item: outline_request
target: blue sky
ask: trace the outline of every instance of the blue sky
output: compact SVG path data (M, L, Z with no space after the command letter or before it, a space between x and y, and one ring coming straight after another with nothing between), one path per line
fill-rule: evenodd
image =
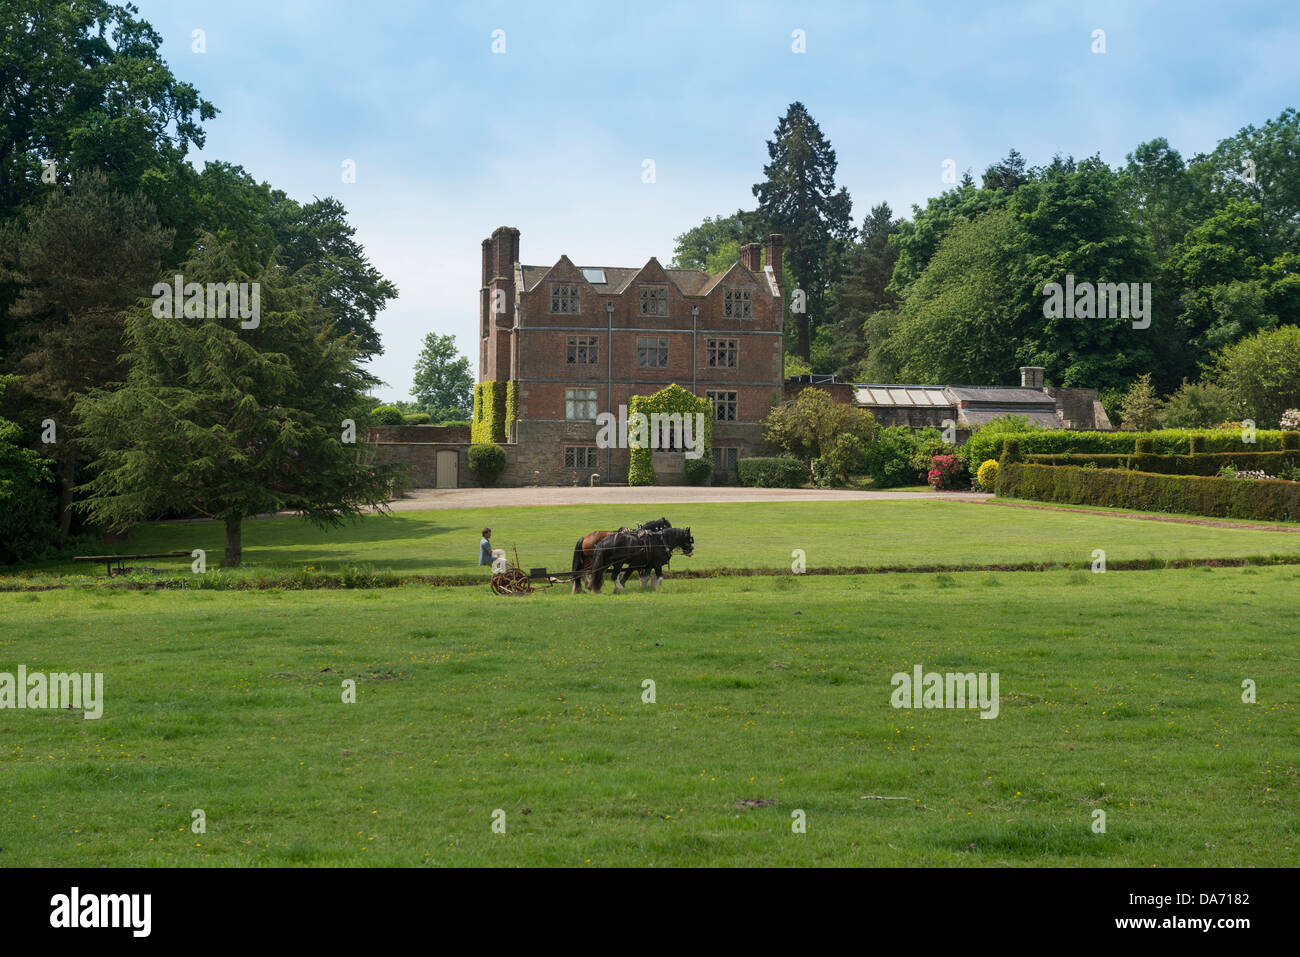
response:
M523 261L549 265L565 252L579 264L640 265L652 255L668 264L676 236L705 217L751 207L771 134L789 102L803 101L835 148L857 223L871 206L886 200L899 215L941 191L944 159L977 175L1014 146L1035 166L1058 152L1119 164L1138 143L1162 135L1188 157L1248 124L1259 125L1300 101L1300 5L1284 2L764 3L471 3L297 0L136 0L142 15L162 34L167 62L221 110L192 161L229 160L302 201L331 194L342 200L372 261L402 292L378 320L386 352L372 364L386 398L408 398L412 366L425 332L452 333L475 364L480 243L499 224L519 227ZM206 53L191 52L195 29L205 30ZM342 162L356 163L356 183L342 183ZM1096 29L1105 30L1106 53L1091 52ZM492 53L494 30L505 30L505 53ZM805 31L806 53L792 52L794 30ZM655 183L641 181L646 159L655 163Z

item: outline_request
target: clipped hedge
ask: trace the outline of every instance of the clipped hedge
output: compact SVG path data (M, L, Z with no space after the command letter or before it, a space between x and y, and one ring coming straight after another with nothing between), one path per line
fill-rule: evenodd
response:
M995 488L999 496L1156 512L1171 512L1262 521L1300 521L1300 483L1274 480L1228 479L1204 476L1170 475L1142 472L1022 463L1002 463Z
M1037 454L1024 456L1024 462L1056 466L1070 465L1128 469L1136 456L1129 454L1114 454L1068 453L1057 454Z
M1029 463L1056 466L1088 466L1113 469L1128 469L1159 474L1216 476L1226 464L1240 470L1258 470L1274 476L1300 465L1300 453L1289 451L1250 451L1173 455L1138 454L1128 455L1082 454L1065 453L1058 455L1031 455L1024 458Z
M1246 452L1221 452L1185 455L1138 455L1133 457L1133 468L1139 471L1161 474L1216 476L1226 464L1238 470L1258 470L1274 476L1300 465L1300 452L1290 451L1274 451L1268 452L1250 451Z
M1027 455L1077 453L1122 455L1135 453L1137 439L1148 438L1152 441L1151 452L1157 454L1189 454L1191 435L1204 435L1205 452L1264 451L1281 451L1283 431L1279 430L1260 430L1255 433L1255 444L1243 443L1241 430L1197 430L1167 429L1144 433L1119 431L1115 432L1075 431L1059 429L1004 432L981 429L973 433L961 449L965 461L978 463L988 458L999 458L1004 440L1013 437L1020 442L1022 452Z
M685 467L685 476L689 485L705 485L709 483L713 469L711 459L702 457L695 459L686 458Z
M742 485L753 487L799 488L807 478L807 468L798 460L792 457L752 457L737 459L737 476Z
M478 444L498 443L506 441L507 425L507 406L508 384L503 381L488 380L477 384L474 390L473 415L471 427L471 442Z

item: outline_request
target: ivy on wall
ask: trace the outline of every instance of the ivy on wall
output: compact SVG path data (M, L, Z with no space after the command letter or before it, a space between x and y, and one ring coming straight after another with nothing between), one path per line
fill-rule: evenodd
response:
M506 421L505 424L506 435L509 436L509 426L515 422L518 418L518 408L519 390L517 381L511 379L507 385L505 408Z
M516 384L489 380L476 384L474 391L474 403L471 427L471 441L477 444L506 442L506 432L509 419L507 398L511 388Z
M711 451L713 408L708 399L697 396L677 384L673 383L651 396L632 396L628 406L629 430L628 441L630 458L628 485L653 485L656 481L653 467L652 448L638 446L636 432L633 426L633 414L640 412L648 418L655 413L703 414L704 428L702 460L711 461Z

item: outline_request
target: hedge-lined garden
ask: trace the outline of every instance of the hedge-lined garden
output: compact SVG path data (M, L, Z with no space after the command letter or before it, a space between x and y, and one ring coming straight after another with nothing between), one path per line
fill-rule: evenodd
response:
M1215 476L1220 474L1226 466L1238 471L1261 471L1272 476L1290 476L1300 465L1300 452L1289 451L1249 451L1167 455L1145 454L1128 454L1122 455L1065 453L1057 455L1025 455L1025 462L1056 466L1074 466L1110 469L1127 469L1160 474Z
M1049 465L1002 459L995 488L999 496L1157 512L1168 512L1265 521L1300 521L1300 482L1260 479L1219 478L1206 476L1157 474L1137 471Z
M1243 432L1239 429L1193 430L1169 429L1150 432L1100 432L1038 429L1012 432L987 426L973 434L961 449L967 461L982 461L1000 456L1003 441L1013 434L1020 441L1022 452L1027 455L1095 454L1118 455L1133 455L1140 439L1151 439L1153 453L1162 455L1191 454L1193 437L1199 437L1204 443L1203 452L1278 451L1283 449L1283 432L1279 430L1256 430L1254 443L1243 442Z

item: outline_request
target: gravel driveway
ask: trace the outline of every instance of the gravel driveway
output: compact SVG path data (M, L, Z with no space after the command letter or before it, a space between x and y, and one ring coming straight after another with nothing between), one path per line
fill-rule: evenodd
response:
M604 504L625 505L691 503L856 501L887 500L934 500L979 501L989 498L990 494L969 492L859 491L808 489L768 489L741 487L651 486L601 486L597 487L560 487L413 489L406 497L391 504L393 511L407 511L496 507Z

